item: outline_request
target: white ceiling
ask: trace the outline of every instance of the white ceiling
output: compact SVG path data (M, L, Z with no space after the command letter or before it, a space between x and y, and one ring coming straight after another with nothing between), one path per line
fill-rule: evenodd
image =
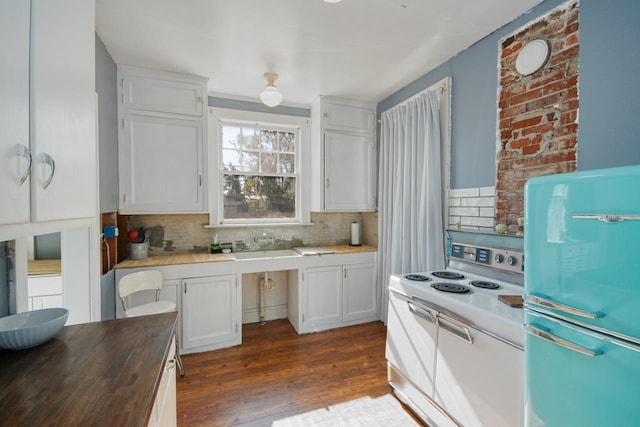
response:
M283 105L308 105L319 95L330 95L379 102L495 30L529 10L542 0L345 0L334 5L317 0L96 0L96 31L116 63L209 77L209 93L243 99L256 100L265 83L262 76L267 71L279 74L276 85L284 95Z

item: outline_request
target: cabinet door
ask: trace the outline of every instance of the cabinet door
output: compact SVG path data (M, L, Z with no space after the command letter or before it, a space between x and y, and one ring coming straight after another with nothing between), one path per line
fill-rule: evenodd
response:
M182 332L183 348L187 349L210 345L234 339L238 333L238 302L236 277L232 275L185 279L183 283L182 296Z
M177 406L176 383L176 374L175 337L170 345L170 352L167 358L156 396L156 400L154 404L154 408L149 425L164 427L176 426L177 420ZM153 419L154 424L150 424Z
M312 328L329 325L334 325L338 326L341 322L342 308L342 266L331 266L327 267L308 268L303 271L303 293L301 297L304 308L302 312L303 321L303 325L302 329L308 330Z
M31 175L31 207L32 221L42 221L89 217L97 215L97 171L95 111L95 57L94 2L83 0L32 0L31 30L30 143L33 159L33 169Z
M121 68L122 76L122 101L124 110L135 110L161 112L196 116L203 117L206 85L204 79L186 78L166 73L159 73L146 70L141 71L125 67Z
M350 105L341 103L323 102L323 125L325 130L333 130L349 132L366 133L373 133L375 130L375 112L374 108L367 108L362 106Z
M204 212L203 141L203 128L201 120L185 120L137 115L127 115L123 122L119 147L120 183L120 208L123 213L156 213L160 212L171 213Z
M343 321L347 322L352 321L368 319L375 319L377 316L377 309L376 286L374 274L374 264L370 263L366 264L344 265L343 270Z
M24 223L30 220L28 165L29 160L29 44L30 22L30 2L23 0L3 0L0 4L0 50L4 58L0 64L0 200L0 224Z
M325 164L325 190L324 194L325 210L344 211L365 211L374 209L374 180L373 176L374 166L374 141L372 136L355 135L332 132L326 132L324 144Z

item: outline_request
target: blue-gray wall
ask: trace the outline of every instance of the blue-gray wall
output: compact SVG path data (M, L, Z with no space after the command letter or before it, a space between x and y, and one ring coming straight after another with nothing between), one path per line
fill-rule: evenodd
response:
M619 0L607 2L598 0L580 0L579 134L578 151L578 169L583 170L640 163L640 145L636 140L636 135L640 134L640 121L636 118L640 105L640 84L636 81L640 66L640 57L637 53L640 42L640 3L636 0ZM528 13L503 27L379 103L378 114L430 86L448 75L452 77L451 146L451 188L460 188L495 185L496 171L496 133L497 127L498 51L500 39L563 3L558 0L547 0Z
M99 143L100 199L100 212L112 212L118 210L118 194L119 190L118 169L118 146L117 123L117 68L115 63L101 40L95 35L96 72L95 81L98 98Z
M53 259L61 259L61 234L57 232L53 233L34 236L34 259L38 260Z
M637 114L640 109L640 85L638 78L640 71L640 0L618 0L612 1L582 0L580 7L580 45L578 163L578 170L588 170L606 167L640 164L640 121Z
M310 108L303 108L284 106L268 107L261 103L217 97L208 97L208 106L213 107L224 108L254 112L277 114L294 116L299 117L310 117Z

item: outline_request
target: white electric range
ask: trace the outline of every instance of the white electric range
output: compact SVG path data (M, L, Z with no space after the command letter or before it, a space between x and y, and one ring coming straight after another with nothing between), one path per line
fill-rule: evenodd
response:
M520 301L523 291L523 253L518 250L453 243L451 247L447 269L437 272L423 272L391 276L389 286L388 334L386 351L389 381L399 399L412 408L424 421L433 426L498 427L510 427L520 425L522 420L524 351L523 312Z

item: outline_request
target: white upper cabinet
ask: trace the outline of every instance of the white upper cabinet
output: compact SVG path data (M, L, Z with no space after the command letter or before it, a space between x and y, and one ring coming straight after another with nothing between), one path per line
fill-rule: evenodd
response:
M373 103L326 97L322 97L312 105L312 159L317 159L311 168L312 181L312 211L375 211L375 142L376 132L375 119L376 111Z
M151 72L131 67L119 67L122 74L122 99L122 105L125 110L134 110L156 112L162 112L203 117L206 105L206 80L197 77L177 75L176 74Z
M370 136L365 135L341 133L327 131L324 135L324 166L325 185L324 198L325 210L338 211L369 211L375 209L374 196L375 185L374 178L374 142Z
M0 224L7 224L29 222L30 218L29 194L29 168L31 163L29 145L29 59L30 21L30 5L28 1L20 0L8 0L0 3L0 49L4 58L0 63L0 125L0 145L2 166L0 170Z
M62 0L54 2L46 0L20 1L2 1L0 8L0 45L6 58L12 59L3 62L0 71L2 95L0 102L0 146L3 152L0 182L3 205L0 209L0 224L11 224L94 217L97 212L97 176L95 104L95 63L94 2L83 0Z
M119 113L119 151L120 209L123 214L146 213L201 213L207 210L205 195L206 169L206 113L206 79L198 77L146 70L130 67L118 67Z
M321 106L323 126L325 131L330 130L342 132L347 132L367 134L375 133L375 104L366 103L347 100L341 100L329 98L324 98Z

